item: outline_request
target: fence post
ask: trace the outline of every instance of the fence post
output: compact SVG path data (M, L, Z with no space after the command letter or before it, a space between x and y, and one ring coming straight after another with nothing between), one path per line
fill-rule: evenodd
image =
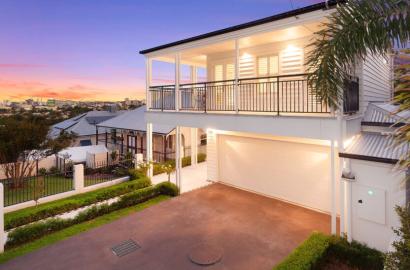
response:
M2 183L0 183L0 253L3 253L4 251L5 238L4 225L4 188Z
M84 187L84 165L82 164L76 164L78 165L74 165L74 175L73 179L74 183L74 189L77 193L81 193Z

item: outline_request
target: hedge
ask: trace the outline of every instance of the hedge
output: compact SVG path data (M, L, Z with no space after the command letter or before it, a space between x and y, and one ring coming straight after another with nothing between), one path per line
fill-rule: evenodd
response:
M383 270L383 254L375 249L370 248L365 245L355 241L349 242L344 238L336 236L329 236L319 233L314 233L291 253L287 258L274 268L274 270L300 270L325 269L327 263L333 263L332 259L335 259L355 269L366 269Z
M153 166L153 175L164 173L163 169L162 168L162 164L165 164L163 163L155 163ZM181 167L191 166L191 156L188 156L186 157L181 158ZM197 155L197 159L198 163L200 163L206 161L206 154L201 153ZM167 164L172 164L174 167L175 165L175 160L171 160L164 162Z
M325 254L330 245L330 240L328 236L318 233L314 233L292 252L287 258L274 268L276 270L307 270L312 269L319 263L321 259Z
M20 227L9 233L6 248L11 248L34 240L42 237L46 235L83 222L88 221L100 216L116 211L120 209L129 207L146 201L162 194L171 196L175 196L179 193L177 188L174 184L165 182L131 192L120 197L118 201L111 204L103 204L96 206L94 206L80 213L72 219L66 219L54 218Z
M70 211L86 206L109 199L143 188L150 186L151 182L149 178L144 177L139 179L125 182L120 184L85 193L76 195L66 198L32 207L5 214L5 229L7 230L47 218Z

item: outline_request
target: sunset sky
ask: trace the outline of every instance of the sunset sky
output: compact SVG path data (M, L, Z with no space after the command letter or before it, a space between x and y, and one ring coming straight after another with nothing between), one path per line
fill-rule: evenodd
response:
M19 100L31 97L82 100L121 100L125 98L144 98L145 59L137 53L140 50L267 16L294 8L309 5L321 1L305 0L273 0L218 0L214 1L164 0L48 0L0 0L0 100Z

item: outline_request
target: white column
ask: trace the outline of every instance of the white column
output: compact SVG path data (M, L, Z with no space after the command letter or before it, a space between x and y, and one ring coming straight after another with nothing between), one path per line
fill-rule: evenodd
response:
M175 56L175 110L178 111L179 111L180 103L180 94L179 90L180 82L180 53L177 53Z
M4 188L2 183L0 183L0 253L3 253L4 251L4 246L6 239L5 240L4 223Z
M346 220L345 219L345 199L346 201L345 194L345 182L342 177L344 166L345 168L344 160L343 158L339 158L339 167L338 174L339 174L336 178L336 179L340 179L339 185L340 185L339 201L340 207L340 234L342 237L346 233L345 224ZM344 145L343 143L344 137L343 120L343 116L341 111L339 109L337 116L339 131L338 130L339 135L337 143L338 145L338 152L340 153L344 152Z
M150 179L153 175L153 167L151 163L152 163L153 159L153 150L152 127L152 123L147 123L146 132L146 159L149 164L150 162L150 165L148 171L148 177L150 177Z
M82 164L76 164L78 165L74 165L73 179L74 183L74 188L77 193L81 193L83 191L84 187L84 165Z
M351 242L352 240L352 225L351 227L352 219L352 183L351 181L347 181L346 184L346 232L348 241Z
M331 186L330 184L331 190L331 199L330 197L331 203L331 232L332 234L336 234L336 220L337 216L336 209L336 186L335 165L335 144L333 139L331 139L331 149L330 153L331 157L330 156L331 162L331 178L330 176L331 182Z
M196 128L191 128L191 135L190 133L191 139L191 164L194 165L198 163L197 161L198 149L198 129Z
M151 106L151 98L149 90L152 80L152 59L151 59L147 57L145 60L146 62L146 105L147 103L146 109L149 110Z
M176 128L176 158L175 156L176 164L176 183L180 190L181 191L181 150L181 128L182 127L178 126Z
M238 39L235 39L235 78L234 97L234 108L237 114L239 111L239 85L238 87L239 79L239 60L240 54L239 47L239 43Z

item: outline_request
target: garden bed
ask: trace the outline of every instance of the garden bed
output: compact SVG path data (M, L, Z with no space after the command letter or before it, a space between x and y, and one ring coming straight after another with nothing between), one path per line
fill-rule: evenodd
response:
M161 195L176 196L179 194L178 188L172 183L166 182L136 190L123 195L116 201L110 204L109 203L94 206L79 213L74 217L65 219L57 218L51 218L43 221L39 221L34 223L19 227L12 231L8 235L8 239L6 243L6 249L15 247L32 241L54 232L59 231L80 223L91 220L97 217L139 204Z
M383 254L375 249L370 248L365 245L355 241L349 242L344 238L334 236L330 236L319 233L314 233L291 253L287 258L274 268L274 270L308 270L315 269L320 270L335 269L358 270L365 270L369 269L376 270L382 270L384 266L383 263Z
M5 214L5 230L8 230L43 219L47 218L73 210L113 198L133 191L139 189L147 187L151 185L149 178L143 177L136 179L138 176L133 175L131 180L123 183L89 192L54 201L8 213Z

